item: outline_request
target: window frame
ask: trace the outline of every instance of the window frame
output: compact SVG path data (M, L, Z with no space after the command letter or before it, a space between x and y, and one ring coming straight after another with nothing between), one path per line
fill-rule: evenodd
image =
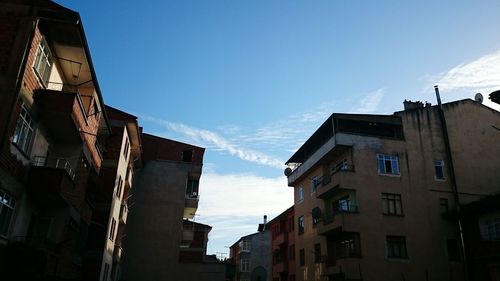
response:
M305 233L305 220L304 216L299 216L298 219L297 224L298 222L298 233L299 235Z
M311 179L311 192L309 193L313 194L316 193L317 189L318 185L319 187L320 180L319 182L319 177L317 176L313 176Z
M0 237L4 237L5 238L8 236L12 219L14 216L16 200L12 195L5 191L0 189L0 215L5 211L3 210L7 209L5 217L5 221L0 221ZM0 216L1 219L4 216Z
M243 272L250 272L250 260L246 258L244 258L240 260L240 271Z
M401 194L389 193L381 193L383 209L383 214L389 216L404 216L404 211L402 202L402 198ZM398 202L399 204L399 211L401 212L398 212ZM393 210L391 212L391 208L392 206Z
M54 58L51 50L47 42L43 36L38 46L34 61L32 67L36 75L44 87L47 88L48 86L50 77L54 63ZM40 64L44 63L44 65Z
M305 265L305 249L300 249L299 252L299 266L304 267Z
M433 161L434 171L434 179L437 181L446 181L444 166L444 161L442 160L435 160ZM440 169L441 177L438 176L438 172Z
M304 188L301 186L300 186L297 191L297 203L300 203L304 201Z
M316 243L315 245L314 243L314 263L316 264L321 263L321 245L320 243Z
M21 107L21 111L20 112L16 122L16 126L14 132L12 136L12 144L20 150L26 157L30 158L29 155L31 151L32 145L35 138L36 129L35 127L35 123L31 114L24 102Z
M408 252L406 244L406 237L404 236L387 235L386 238L386 257L390 259L409 259ZM397 248L397 251L400 253L395 253Z
M399 163L399 158L397 155L385 154L381 153L377 154L377 165L378 173L379 175L396 176L400 176L401 174ZM390 171L387 171L388 167L390 167ZM388 166L388 163L390 163L390 166Z

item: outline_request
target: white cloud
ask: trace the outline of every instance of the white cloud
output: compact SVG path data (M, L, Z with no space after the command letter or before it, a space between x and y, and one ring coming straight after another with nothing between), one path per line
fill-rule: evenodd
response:
M500 88L500 51L499 51L483 56L473 61L461 64L443 73L430 77L429 80L438 85L443 99L454 99L466 97L473 98L475 93L482 93L484 97L484 104L494 108L499 109L499 106L491 102L488 98L489 93Z
M267 215L270 220L290 207L293 203L293 188L287 186L287 182L286 177L282 176L274 178L268 178L247 174L219 174L210 172L203 174L200 183L200 198L199 207L197 211L196 221L211 225L213 228L210 233L209 252L213 253L224 251L224 246L229 246L242 236L256 232L258 224L262 223L263 215Z
M359 107L355 110L357 114L358 113L373 113L377 111L379 107L381 101L385 93L385 89L382 88L375 91L368 93L360 102L360 103Z
M164 126L168 129L176 132L188 137L202 146L208 147L215 150L224 151L243 160L252 162L277 168L283 168L284 166L283 161L261 152L241 147L229 141L225 138L214 132L208 130L195 128L181 123L176 123L146 116L141 116L141 119L154 122Z

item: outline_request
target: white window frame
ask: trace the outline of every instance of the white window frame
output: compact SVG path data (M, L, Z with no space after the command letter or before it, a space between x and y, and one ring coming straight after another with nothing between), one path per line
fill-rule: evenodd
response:
M446 180L444 168L444 161L442 160L434 160L433 164L434 168L434 175L435 173L434 179L437 181L444 181ZM441 169L442 177L438 177L437 171L439 170L437 169Z
M35 136L35 124L32 118L30 113L25 104L22 104L22 107L16 123L16 127L12 139L12 143L24 153L29 157L30 150Z
M297 193L297 202L300 203L304 201L304 189L303 187L299 187Z
M317 176L313 176L311 179L311 194L312 194L316 193L317 189L317 188L319 185L319 177Z
M49 80L54 60L49 47L45 39L43 37L38 47L37 51L33 65L33 69L44 86L48 87Z
M0 223L0 227L4 228L6 229L0 229L0 237L7 237L15 210L15 205L16 201L11 195L6 192L2 190L0 190L0 213L3 218L4 214L6 219L1 225Z
M482 239L490 241L495 240L500 240L500 217L496 218L488 218L480 219L479 223L480 225L480 230Z
M241 259L240 266L240 271L243 272L250 272L250 260L248 259Z
M240 251L249 252L250 252L250 250L251 244L249 240L243 240L239 243L240 245Z
M381 154L377 154L377 165L378 173L381 175L385 175L400 176L399 158L397 155ZM387 172L386 166L386 162L390 160L391 166L391 170Z

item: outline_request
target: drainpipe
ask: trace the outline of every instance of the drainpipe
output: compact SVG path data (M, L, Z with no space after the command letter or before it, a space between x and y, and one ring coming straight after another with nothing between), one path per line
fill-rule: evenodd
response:
M437 100L438 104L438 110L445 147L449 171L450 171L450 179L454 200L455 210L457 214L457 223L459 232L461 253L463 258L464 266L465 280L469 279L468 273L467 262L463 230L462 223L460 216L461 209L458 191L455 173L453 162L451 149L445 116L443 110L441 100L438 85L434 86Z

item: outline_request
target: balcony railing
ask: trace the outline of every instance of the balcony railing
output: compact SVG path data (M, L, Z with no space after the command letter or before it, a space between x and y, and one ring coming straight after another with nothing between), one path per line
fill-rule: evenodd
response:
M323 214L322 219L324 224L332 223L335 217L335 216L346 213L358 213L359 211L358 206L354 204L347 204L349 205L345 205L339 206L330 212L327 212Z
M34 156L31 162L31 165L39 167L43 167L61 169L65 170L72 180L75 180L76 176L76 172L66 158L55 158L43 156Z
M325 175L318 180L317 183L318 187L321 182L322 187L323 186L325 186L332 182L332 178L336 173L341 172L354 172L354 165L350 164L345 164L341 166L332 170L328 175Z

